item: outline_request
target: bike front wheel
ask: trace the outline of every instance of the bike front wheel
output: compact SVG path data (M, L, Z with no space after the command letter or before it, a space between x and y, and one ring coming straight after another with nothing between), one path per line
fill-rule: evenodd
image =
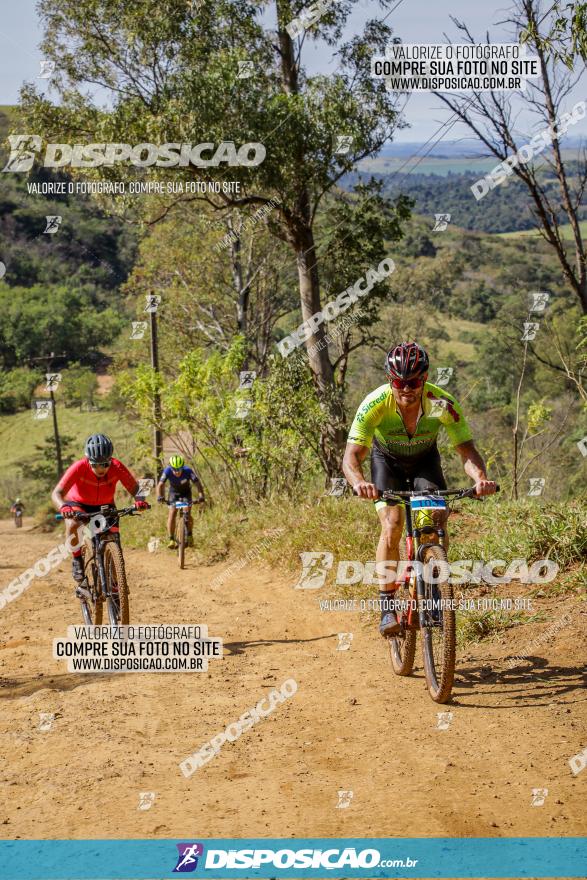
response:
M187 538L186 535L186 523L183 515L179 517L176 540L178 544L178 556L180 569L184 569L185 565L185 551Z
M451 697L453 684L456 658L456 614L453 605L453 590L448 578L449 567L445 549L438 545L431 545L424 549L422 561L424 569L424 596L426 601L424 611L425 624L422 630L423 652L425 674L430 696L435 702L446 703Z
M125 570L124 560L121 548L115 541L108 541L104 548L104 566L109 595L107 601L108 616L110 626L125 625L129 624L129 593Z
M97 570L93 556L93 550L91 544L85 542L82 547L82 556L87 583L90 592L93 597L93 601L89 602L85 597L80 597L80 601L83 619L86 626L97 625L101 625L103 617L103 605L98 585L98 581Z

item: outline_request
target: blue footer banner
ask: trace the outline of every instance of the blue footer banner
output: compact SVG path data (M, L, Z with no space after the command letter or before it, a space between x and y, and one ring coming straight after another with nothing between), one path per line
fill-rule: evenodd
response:
M276 839L90 840L68 841L60 840L0 841L0 879L5 880L153 880L185 874L208 878L324 878L466 878L587 877L587 838L537 838L465 838Z

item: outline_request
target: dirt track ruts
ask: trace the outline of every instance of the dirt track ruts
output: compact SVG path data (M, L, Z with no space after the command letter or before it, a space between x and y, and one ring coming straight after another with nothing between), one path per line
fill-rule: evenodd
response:
M67 561L0 611L0 821L3 838L204 837L560 836L587 834L586 810L587 771L573 777L567 760L587 746L585 674L585 603L574 599L572 622L536 652L539 656L510 672L504 659L547 628L548 623L509 631L501 640L469 651L459 659L454 703L437 707L426 694L419 652L415 677L404 680L393 676L385 648L374 627L357 613L319 611L319 591L294 591L289 578L261 566L245 568L214 589L207 584L229 564L197 568L188 556L188 569L180 571L171 552L126 549L133 623L204 623L225 642L225 658L211 662L208 673L77 675L65 672L65 663L52 659L52 638L66 635L66 625L81 623ZM298 692L186 780L177 765L288 677L297 680ZM58 542L59 538L0 522L0 589ZM354 632L351 649L338 652L337 632ZM156 792L151 810L138 810L139 792ZM453 712L449 730L437 730L437 711ZM41 711L57 716L49 732L38 730ZM532 806L532 789L549 789L543 807ZM339 789L354 792L349 808L337 809Z

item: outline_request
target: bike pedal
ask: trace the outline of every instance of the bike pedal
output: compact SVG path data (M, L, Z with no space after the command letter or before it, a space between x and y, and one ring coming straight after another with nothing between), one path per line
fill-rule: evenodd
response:
M92 597L90 592L79 585L75 589L75 594L78 599L82 599L88 602L92 602Z

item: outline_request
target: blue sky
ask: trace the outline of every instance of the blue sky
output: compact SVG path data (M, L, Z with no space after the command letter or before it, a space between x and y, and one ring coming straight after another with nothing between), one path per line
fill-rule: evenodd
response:
M450 15L466 21L474 35L482 42L488 29L494 42L509 42L510 36L506 27L497 23L507 17L508 2L492 0L482 3L465 0L451 0L450 4L437 0L401 0L386 20L404 42L445 42L445 33L455 40L456 34ZM0 104L16 104L20 87L24 80L34 80L45 89L45 81L37 78L40 71L41 54L38 48L42 34L34 0L22 0L4 9L0 22ZM413 94L406 105L406 117L412 127L396 133L395 141L426 141L451 114L437 98L427 94ZM338 62L328 47L309 43L304 55L309 72L328 72L336 69ZM357 7L349 21L346 37L359 31L367 17L384 17L375 0L359 0ZM466 136L468 132L460 124L455 126L444 136L450 140ZM587 90L583 82L583 88L576 87L569 99L569 107L578 100L587 97ZM587 134L587 119L572 128L572 134ZM531 121L521 116L519 127L522 131Z

